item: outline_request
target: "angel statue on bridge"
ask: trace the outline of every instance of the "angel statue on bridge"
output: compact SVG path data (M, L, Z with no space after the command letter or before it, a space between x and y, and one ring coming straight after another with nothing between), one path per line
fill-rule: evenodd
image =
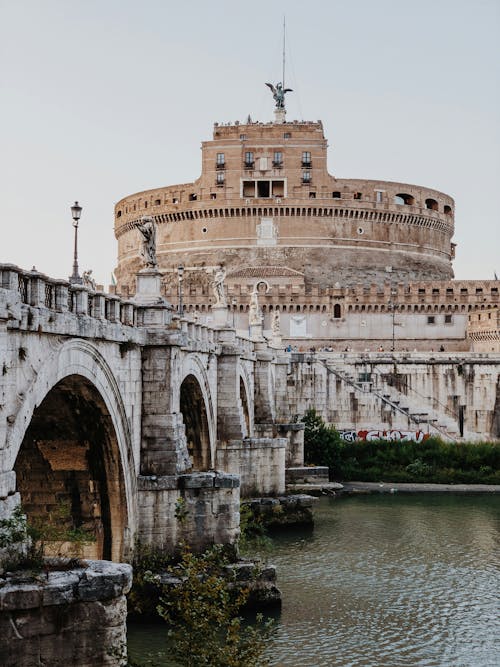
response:
M280 82L275 85L268 83L264 84L269 87L273 93L273 97L276 103L276 109L285 109L285 95L287 92L291 92L294 90L287 88L283 88L283 84Z
M225 292L224 281L226 276L226 272L225 268L221 264L214 270L214 276L212 286L213 291L215 298L215 306L220 307L227 307L227 301Z
M147 268L157 268L156 247L156 229L153 218L150 216L143 216L140 222L136 225L142 236L142 242L141 255Z

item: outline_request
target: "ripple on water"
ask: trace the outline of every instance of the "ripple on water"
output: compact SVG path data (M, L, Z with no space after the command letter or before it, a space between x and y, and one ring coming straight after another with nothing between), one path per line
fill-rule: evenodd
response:
M278 566L279 584L285 596L279 629L269 649L273 667L349 667L402 666L443 667L487 667L500 664L500 623L498 609L500 586L500 567L498 550L498 515L500 503L498 498L424 497L355 499L334 503L325 500L320 503L315 534L307 540L302 537L279 539L272 559Z

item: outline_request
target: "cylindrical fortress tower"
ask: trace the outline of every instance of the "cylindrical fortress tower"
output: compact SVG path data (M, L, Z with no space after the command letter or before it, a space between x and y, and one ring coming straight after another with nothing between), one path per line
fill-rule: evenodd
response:
M306 287L316 285L320 288L358 284L382 284L391 272L391 280L401 283L423 280L447 280L452 278L454 203L452 198L440 192L419 186L393 182L336 178L327 172L327 145L321 122L295 122L215 125L213 139L202 143L202 175L192 183L168 186L127 196L115 205L115 234L118 241L118 265L116 271L118 289L135 290L135 275L140 268L141 235L135 226L144 215L152 216L157 225L157 259L167 283L181 263L185 268L186 284L204 283L207 269L223 264L228 276L249 267L256 273L263 266L267 276L272 268L289 269L302 275Z

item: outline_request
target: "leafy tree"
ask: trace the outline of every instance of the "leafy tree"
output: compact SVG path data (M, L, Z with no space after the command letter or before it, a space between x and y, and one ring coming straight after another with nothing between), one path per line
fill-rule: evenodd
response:
M330 427L326 426L322 418L314 409L310 409L306 413L302 420L305 424L304 443L304 463L309 464L328 466L330 473L330 477L342 475L342 459L341 455L342 441L337 431Z

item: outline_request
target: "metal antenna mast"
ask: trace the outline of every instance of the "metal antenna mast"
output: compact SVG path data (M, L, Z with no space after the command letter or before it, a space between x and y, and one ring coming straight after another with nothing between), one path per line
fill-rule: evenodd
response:
M285 15L283 18L283 44L282 65L282 84L283 90L285 87Z

